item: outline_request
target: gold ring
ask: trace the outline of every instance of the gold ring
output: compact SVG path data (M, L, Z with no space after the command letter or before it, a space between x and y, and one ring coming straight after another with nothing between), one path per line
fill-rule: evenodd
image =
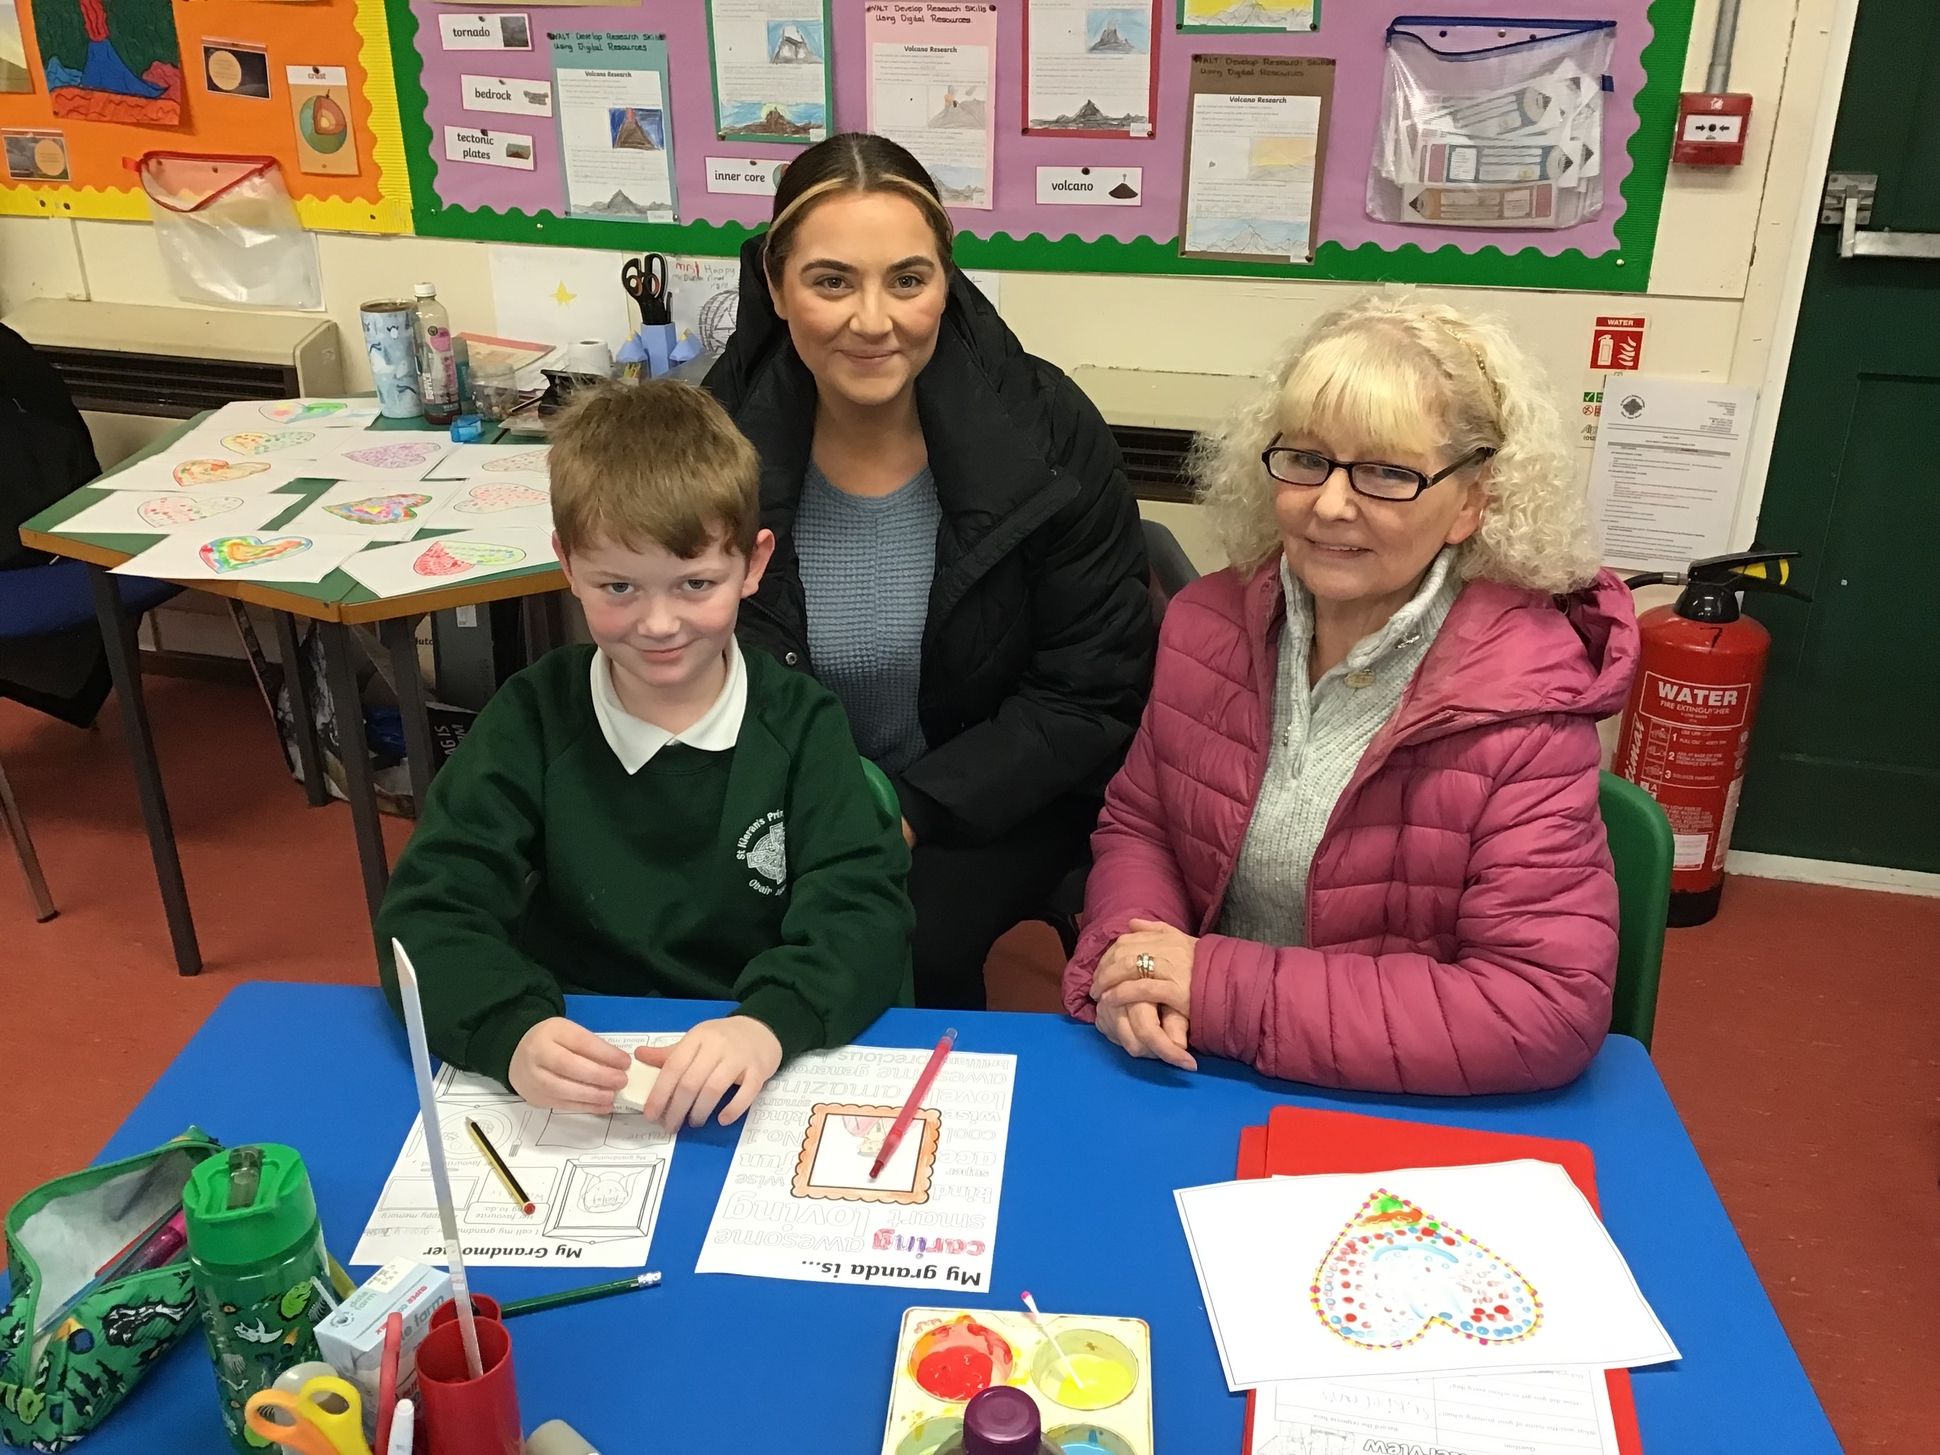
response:
M1148 953L1140 953L1135 960L1135 971L1140 978L1152 978L1156 971L1156 966L1153 956Z

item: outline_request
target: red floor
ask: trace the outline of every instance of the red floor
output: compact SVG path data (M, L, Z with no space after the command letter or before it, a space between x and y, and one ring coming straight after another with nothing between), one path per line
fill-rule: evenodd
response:
M1927 1452L1940 1428L1940 1258L1940 901L1738 879L1713 925L1672 933L1658 1018L1657 1062L1841 1438L1851 1451ZM112 702L98 734L81 733L0 702L0 754L33 829L62 916L35 926L7 844L0 842L0 1019L6 1035L6 1114L0 1118L0 1209L36 1183L87 1161L228 988L250 978L364 982L372 972L348 814L341 804L311 811L287 776L254 687L151 678L150 702L208 969L194 980L175 977ZM992 964L993 1001L1006 1009L1054 1008L1057 947L1047 928L1031 925L1007 938ZM408 826L387 824L395 851Z

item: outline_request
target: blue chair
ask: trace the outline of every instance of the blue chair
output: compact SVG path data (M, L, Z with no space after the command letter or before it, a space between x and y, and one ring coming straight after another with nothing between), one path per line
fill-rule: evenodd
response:
M0 640L16 640L50 635L98 622L97 600L88 565L80 562L63 561L0 572ZM24 821L4 774L0 770L0 819L4 819L34 898L37 919L43 923L57 914ZM130 638L141 615L181 590L170 582L115 576L112 581L126 638Z

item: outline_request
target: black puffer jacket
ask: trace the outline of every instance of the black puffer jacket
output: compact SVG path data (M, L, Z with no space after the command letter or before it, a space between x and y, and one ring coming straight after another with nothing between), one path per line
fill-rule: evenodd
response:
M1097 798L1125 755L1149 690L1155 645L1140 521L1115 440L1093 405L1057 368L1026 353L983 294L953 269L936 352L916 382L916 398L942 514L923 647L918 709L928 749L896 782L904 814L922 841L975 844L997 837L1065 794ZM777 552L756 596L743 605L739 636L794 666L810 671L805 595L792 535L812 440L817 387L772 308L755 239L743 248L737 330L705 382L761 454L763 524L777 536Z

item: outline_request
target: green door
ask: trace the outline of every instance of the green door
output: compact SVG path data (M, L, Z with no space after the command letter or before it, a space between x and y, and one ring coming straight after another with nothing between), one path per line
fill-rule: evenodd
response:
M1940 413L1940 257L1841 256L1839 227L1827 225L1816 234L1758 530L1759 545L1805 552L1795 583L1813 595L1812 604L1751 595L1746 608L1774 634L1772 657L1750 753L1733 848L1940 872ZM1929 0L1865 0L1860 8L1832 150L1831 171L1877 175L1877 194L1866 230L1940 234L1940 9Z

